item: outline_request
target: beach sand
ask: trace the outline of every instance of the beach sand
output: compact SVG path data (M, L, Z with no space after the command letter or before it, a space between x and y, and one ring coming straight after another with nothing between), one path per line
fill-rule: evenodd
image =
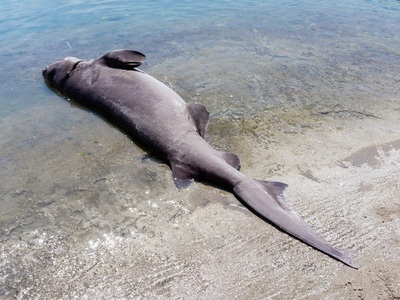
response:
M64 125L70 138L58 140L60 147L70 147L67 152L76 154L64 159L44 142L26 146L19 156L32 155L32 151L42 154L31 176L21 178L23 163L15 165L15 176L8 174L11 181L25 189L16 189L9 196L25 204L8 216L2 216L3 224L8 224L7 238L1 245L1 263L0 274L3 298L8 299L72 299L291 299L398 299L400 295L399 277L400 261L400 210L398 198L400 157L399 122L397 111L381 109L372 116L357 112L288 109L269 110L264 119L211 120L208 138L218 146L225 144L224 139L217 139L214 133L225 126L231 127L230 150L242 158L242 172L256 178L280 180L290 184L285 194L295 210L333 245L350 253L359 269L354 270L279 231L241 207L232 194L200 183L194 183L189 189L178 191L173 187L169 167L148 157L121 133L95 116L87 117L87 111L72 110L69 119L87 118L86 128L97 140L86 140L79 137L80 126ZM251 134L254 121L258 128L269 127L268 143L259 143L260 136ZM37 190L38 182L50 184L45 189ZM37 130L44 135L45 129L39 124ZM26 230L29 225L37 229ZM52 173L44 171L51 167ZM38 172L39 165L44 172Z

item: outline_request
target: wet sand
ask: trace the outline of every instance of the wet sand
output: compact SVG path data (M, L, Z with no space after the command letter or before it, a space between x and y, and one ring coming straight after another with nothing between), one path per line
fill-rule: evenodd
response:
M391 109L374 110L374 117L356 112L287 109L271 109L258 119L212 119L208 138L218 147L229 144L231 151L239 154L242 160L242 171L254 178L271 178L289 183L286 195L296 211L332 244L351 253L359 269L351 269L277 230L241 207L232 194L200 183L193 184L189 189L178 191L173 185L168 167L148 157L121 133L98 117L77 109L71 110L63 127L69 137L58 140L54 132L47 132L42 124L36 124L42 140L57 140L58 147L52 147L38 138L22 145L13 172L7 174L10 184L8 196L21 203L18 210L1 214L4 236L1 248L1 278L2 294L5 299L51 298L66 299L120 298L139 299L221 299L227 297L235 299L397 299L400 295L398 276L400 261L398 178L400 162L399 112ZM268 127L268 143L262 144L252 130ZM33 154L38 163L29 170L22 157ZM232 136L220 138L216 132L225 126L231 128ZM83 121L91 139L79 135ZM69 157L60 156L57 149L66 150L68 146ZM42 112L43 117L53 118L52 112ZM62 101L55 106L66 106Z
M3 71L0 75L1 154L0 159L0 299L392 299L400 299L400 236L399 177L400 157L399 44L396 10L376 8L370 3L360 7L371 10L356 15L354 7L316 10L310 2L305 10L294 5L285 12L287 26L282 29L279 11L265 18L263 9L269 12L271 7L253 8L254 21L250 22L233 15L214 23L198 21L174 30L147 31L152 19L134 35L125 21L135 22L129 15L97 23L83 18L85 24L50 28L17 40L12 36L2 45ZM279 231L243 208L230 192L197 182L185 190L176 190L169 167L146 153L114 126L58 96L48 89L41 78L41 68L60 57L75 55L90 58L111 50L115 48L134 48L149 55L142 69L170 86L186 100L204 104L212 114L206 138L215 148L235 153L240 157L243 173L253 178L278 180L289 184L285 194L296 212L333 245L351 253L359 269L354 270Z

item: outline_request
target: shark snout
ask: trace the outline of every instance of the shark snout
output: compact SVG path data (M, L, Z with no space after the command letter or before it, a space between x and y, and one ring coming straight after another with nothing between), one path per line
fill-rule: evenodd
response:
M43 68L42 72L42 76L45 77L48 69L49 67L50 66L45 66L47 67Z

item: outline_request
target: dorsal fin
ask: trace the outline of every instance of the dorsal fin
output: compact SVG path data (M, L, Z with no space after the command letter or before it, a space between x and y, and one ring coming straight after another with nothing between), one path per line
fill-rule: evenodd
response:
M204 105L198 104L189 103L188 105L187 103L187 109L189 113L190 118L193 122L196 127L198 132L200 136L204 138L205 133L207 128L209 117L209 113L205 107Z
M269 181L257 180L257 182L261 184L266 191L267 191L269 195L273 197L273 198L282 208L286 210L291 211L292 209L289 203L285 198L283 194L284 190L286 189L288 185L284 183L275 181Z
M115 50L106 54L102 57L108 67L114 68L131 70L140 66L144 61L146 57L145 55L137 51L131 50Z

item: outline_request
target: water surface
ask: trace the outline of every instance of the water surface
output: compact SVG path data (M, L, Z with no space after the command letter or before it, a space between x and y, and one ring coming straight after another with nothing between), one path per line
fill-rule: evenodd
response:
M211 113L208 139L215 147L239 154L246 174L259 177L284 176L292 171L291 166L278 161L276 149L295 140L300 142L312 131L320 135L319 142L324 145L326 134L322 129L331 130L338 134L341 130L362 131L359 120L395 120L399 113L400 61L400 1L347 1L200 1L7 1L0 3L0 60L2 68L0 75L0 236L3 265L1 295L29 294L29 286L33 287L30 295L40 295L40 284L33 285L25 271L32 267L50 272L48 268L41 266L70 247L95 249L99 244L111 249L123 239L150 239L158 234L163 226L191 213L211 201L235 203L230 194L198 183L187 192L177 191L173 185L169 168L140 149L119 130L99 117L58 96L45 85L41 76L42 68L56 60L68 56L94 58L114 49L128 48L144 52L148 57L141 69L170 86L187 101L204 104ZM297 152L298 160L310 159L310 166L316 161ZM346 137L335 142L352 147ZM31 266L23 255L35 255ZM293 153L282 151L284 155L293 157ZM46 253L53 258L41 259ZM65 248L57 248L57 242Z

